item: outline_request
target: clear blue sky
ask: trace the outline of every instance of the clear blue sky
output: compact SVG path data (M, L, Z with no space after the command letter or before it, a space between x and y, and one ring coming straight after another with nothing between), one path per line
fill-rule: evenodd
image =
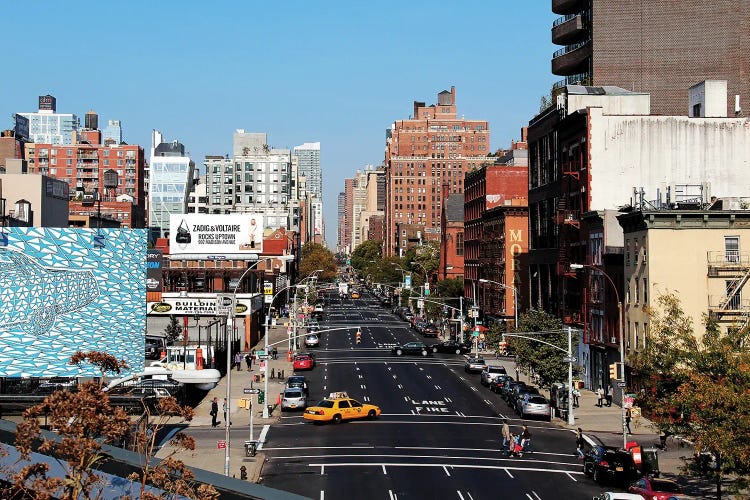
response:
M520 140L520 129L538 111L540 99L558 78L550 74L552 13L549 0L465 2L429 1L201 1L75 1L42 0L30 3L5 2L0 17L0 35L5 43L2 56L4 72L0 86L0 129L12 128L11 113L36 111L38 95L51 94L57 97L58 111L84 115L90 108L98 112L101 128L109 118L122 120L124 141L149 148L151 129L160 130L168 140L181 140L199 166L206 154L231 154L233 130L240 128L253 132L267 132L271 147L288 148L307 142L321 142L327 240L332 247L336 242L337 194L345 188L343 180L368 164L379 165L384 157L385 131L394 120L408 118L414 100L435 103L438 92L456 85L458 113L472 119L490 120L492 150L508 146L512 139Z

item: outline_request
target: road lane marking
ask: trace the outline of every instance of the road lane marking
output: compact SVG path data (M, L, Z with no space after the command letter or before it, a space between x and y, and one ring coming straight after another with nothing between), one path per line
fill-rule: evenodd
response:
M429 375L426 375L426 377L429 381L430 380L433 378Z
M461 492L459 491L461 490L457 490L457 493L460 500L464 500L464 498Z
M393 490L389 490L389 499L392 500L397 500L397 496L391 491Z
M450 477L451 475L446 466L443 466L443 470L444 470L446 475Z
M509 476L512 478L514 478L514 477L509 471L507 468L504 469L505 471L508 475Z
M525 472L559 473L562 474L583 474L583 472L570 472L561 470L527 467L514 467L487 465L463 464L451 464L451 468L494 470L504 470L510 477L515 479L510 471ZM443 467L443 464L403 463L399 462L387 463L375 463L369 464L358 462L347 462L345 463L326 463L326 467L375 467L380 466L381 468L390 467L419 467L426 468ZM310 463L308 467L320 467L322 464Z
M305 459L337 459L349 458L368 459L406 459L425 460L429 459L452 460L464 460L482 462L507 462L515 464L535 464L553 466L574 466L580 469L580 463L575 462L563 462L543 460L534 460L514 458L492 457L458 456L428 455L410 454L401 455L387 454L318 454L306 455L292 454L290 455L267 456L268 460ZM504 465L490 465L486 467L498 469L507 468L514 470L535 470L538 468L532 467L520 467ZM539 468L539 470L550 470L561 473L584 474L582 472L559 469L543 469ZM432 464L420 462L420 464L427 466L440 466L447 465L454 467L458 465L444 463L438 464ZM377 465L383 462L374 462L369 465ZM320 466L320 463L313 465ZM361 462L364 465L368 465Z
M577 481L572 475L568 474L567 474L570 478L571 479L575 482L577 482Z
M266 436L270 428L270 425L264 425L258 440L257 450L261 450L265 441Z
M399 389L403 389L403 388L402 384L398 384L397 386Z
M323 465L322 464L321 469L320 475L324 475L325 467L325 465ZM321 498L323 498L323 491L321 491Z
M382 470L384 475L387 475L387 473L385 465L382 465Z
M467 491L467 496L468 496L470 500L473 500L473 498L469 491Z
M445 397L444 400L449 403L453 402L452 401L449 397Z
M536 492L532 490L532 493L536 499L537 500L541 500L541 498Z
M441 386L437 385L433 386L438 390L442 390Z
M324 495L324 490L321 490L320 495L320 500L324 500L325 494ZM321 474L322 476L322 471Z

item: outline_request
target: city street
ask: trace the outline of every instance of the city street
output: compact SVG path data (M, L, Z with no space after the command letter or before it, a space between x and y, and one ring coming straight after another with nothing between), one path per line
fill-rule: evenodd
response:
M263 448L267 461L261 474L264 485L315 498L349 498L356 492L357 498L452 498L477 500L495 498L541 499L554 498L590 498L602 490L582 474L582 467L574 455L573 434L543 421L520 421L498 395L481 386L478 375L463 372L464 356L443 354L396 357L389 352L393 346L410 341L434 343L436 339L423 339L404 322L379 305L372 295L364 293L361 299L331 297L321 329L361 325L362 343L355 347L355 329L322 333L320 348L315 349L317 365L314 370L304 373L310 383L310 400L313 404L331 392L346 391L355 399L380 406L383 413L376 421L353 421L340 424L314 425L303 420L301 414L284 414L280 424L271 426ZM521 458L508 458L500 450L501 418L507 416L515 433L526 422L532 433L533 453L527 453Z

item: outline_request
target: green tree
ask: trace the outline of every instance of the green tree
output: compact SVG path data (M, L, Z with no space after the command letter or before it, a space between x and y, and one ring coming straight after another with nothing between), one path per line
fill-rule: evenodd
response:
M175 315L171 315L169 319L169 324L165 328L165 333L166 341L168 345L173 343L178 339L182 332L182 328L179 324Z
M302 254L299 271L299 275L303 278L310 276L317 270L323 270L317 274L319 280L326 281L332 281L336 278L337 264L334 254L324 246L320 244L309 242L302 246Z
M568 372L568 365L563 360L565 353L551 346L556 346L567 351L568 343L568 334L564 329L560 319L543 311L535 310L530 310L520 315L517 333L527 335L540 341L518 337L507 337L508 343L517 356L517 363L522 370L536 376L541 387L549 387L552 383L567 380ZM573 353L577 351L578 340L574 335L573 340ZM538 341L546 342L553 345L546 344Z
M381 247L379 243L373 240L366 240L361 244L352 252L350 260L352 267L361 273L366 269L370 267L371 261L380 261L381 257Z
M651 319L646 347L631 359L640 389L638 401L658 429L679 435L694 443L696 451L709 453L715 465L705 469L700 459L687 464L694 470L699 470L716 480L717 498L721 498L722 477L730 473L735 479L734 488L746 487L750 469L750 354L750 329L747 325L722 332L712 320L705 318L706 333L700 338L695 335L691 321L682 310L679 299L670 293L657 298L657 307L650 311Z

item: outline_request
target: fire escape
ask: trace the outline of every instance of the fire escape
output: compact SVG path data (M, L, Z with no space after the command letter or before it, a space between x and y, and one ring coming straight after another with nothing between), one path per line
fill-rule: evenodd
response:
M557 206L555 222L558 227L559 240L557 267L557 271L563 285L560 316L566 324L581 324L583 320L580 292L582 287L573 280L568 278L577 278L576 273L570 271L570 264L585 262L585 247L580 236L582 210L581 189L581 177L582 173L581 148L577 148L569 154L564 154L561 163L561 194L557 201Z
M750 278L750 254L731 250L708 252L708 277L724 281L723 286L726 294L709 296L709 314L720 323L728 323L741 327L746 326L750 320L750 299L743 298L742 293L743 288Z

